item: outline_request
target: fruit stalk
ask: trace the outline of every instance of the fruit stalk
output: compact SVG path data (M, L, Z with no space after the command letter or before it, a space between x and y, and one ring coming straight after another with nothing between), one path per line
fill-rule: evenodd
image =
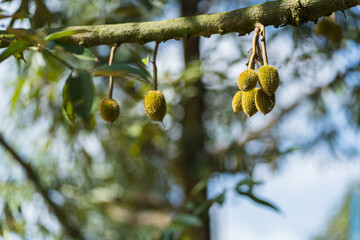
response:
M258 41L259 34L259 30L260 30L258 26L256 26L254 31L254 35L252 45L252 53L249 60L248 65L248 69L254 69L254 61L256 54L256 45Z
M261 53L261 49L258 41L256 44L257 58L258 62L259 60L261 67L262 65L263 67L264 63Z
M111 66L113 62L114 57L116 49L118 48L118 45L116 44L114 44L111 49L109 59L109 66ZM111 74L109 77L109 85L108 98L111 99L112 99L113 87L113 77Z
M265 29L264 25L260 24L262 23L257 23L257 24L259 27L260 28L261 42L262 55L263 61L265 66L268 65L268 61L266 47L265 33Z
M151 62L152 62L153 66L153 90L157 90L157 73L156 58L159 45L159 42L156 42L153 54L153 58Z

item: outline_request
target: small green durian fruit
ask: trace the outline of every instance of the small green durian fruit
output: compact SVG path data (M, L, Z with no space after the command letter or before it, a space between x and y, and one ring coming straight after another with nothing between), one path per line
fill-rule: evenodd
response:
M104 120L107 122L112 123L117 120L120 114L120 108L117 102L113 99L103 99L100 103L99 107L99 111L102 118Z
M232 107L234 112L239 112L243 111L242 106L242 91L238 91L233 98L232 103Z
M279 85L279 75L277 70L274 66L268 65L263 65L265 66L261 66L258 70L258 73L259 81L261 88L268 96L272 96L275 92L277 89Z
M156 121L162 122L163 119L166 114L166 103L165 98L162 92L157 90L151 90L146 93L146 94L144 98L144 108L147 115L151 120Z
M259 88L256 89L255 100L256 108L262 113L265 115L270 112L271 112L275 105L275 94L271 95L273 96L268 96L264 91Z
M259 80L258 75L255 70L251 69L247 69L240 74L238 78L238 85L240 90L244 91L248 91L254 89L258 80Z
M250 117L256 113L258 111L256 107L255 100L255 96L257 89L253 89L253 90L243 92L242 95L242 108L244 112L245 112L248 117Z

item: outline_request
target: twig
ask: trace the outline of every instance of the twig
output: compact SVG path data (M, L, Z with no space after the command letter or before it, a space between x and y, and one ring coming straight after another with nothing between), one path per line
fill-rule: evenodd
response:
M156 90L157 90L157 69L156 60L159 44L159 42L156 42L153 54L153 58L151 62L152 62L153 66L153 89Z
M2 134L0 132L0 143L12 156L21 166L25 171L28 179L33 182L37 190L43 198L48 206L53 212L55 216L62 225L68 234L72 237L76 239L83 239L82 235L79 229L72 224L68 222L66 216L62 210L51 201L48 195L48 190L42 185L39 177L30 165L22 158L20 156L4 139Z
M116 44L114 44L111 49L109 59L109 66L111 66L113 62L114 57L116 49L118 48L118 45ZM112 98L113 90L113 77L111 74L109 77L109 85L108 98L110 99Z

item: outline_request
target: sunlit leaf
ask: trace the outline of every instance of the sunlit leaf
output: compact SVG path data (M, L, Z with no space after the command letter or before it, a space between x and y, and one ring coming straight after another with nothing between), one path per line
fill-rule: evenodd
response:
M23 52L19 52L17 53L16 53L13 55L16 59L24 61L26 64L26 60L24 59Z
M95 93L92 78L89 72L84 70L79 70L78 75L74 77L72 76L67 80L69 96L73 107L74 112L82 118L85 122L89 122L90 118L90 112L92 105Z
M71 103L68 89L69 82L72 76L72 73L70 73L67 79L63 88L63 106L66 114L68 118L71 122L74 122L75 120L75 115L72 102Z
M146 70L139 68L134 67L127 64L112 64L111 66L107 65L103 65L93 70L92 73L93 76L107 76L120 77L133 76L137 76L143 79L148 80L150 77L150 75Z
M25 82L25 79L21 77L20 76L17 82L17 85L15 89L14 93L11 99L11 106L10 113L11 115L14 111L17 103L19 99L22 88Z
M6 59L10 56L15 54L21 52L30 46L31 46L31 43L28 42L23 40L14 40L9 46L0 56L0 62L4 61Z
M146 65L148 65L150 55L148 53L147 58L142 59L141 61Z
M76 29L78 30L72 29L74 30L65 30L53 33L46 36L45 39L46 41L50 41L61 38L73 35L79 33L89 32L88 30L80 29Z

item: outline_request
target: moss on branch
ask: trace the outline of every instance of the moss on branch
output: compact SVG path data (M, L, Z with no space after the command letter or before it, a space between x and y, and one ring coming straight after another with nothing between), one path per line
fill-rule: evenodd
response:
M342 11L360 4L360 0L278 0L256 5L246 8L225 12L200 15L192 17L185 17L168 20L134 23L111 24L107 25L81 26L76 26L53 29L45 29L45 33L52 33L58 31L70 29L85 30L90 32L80 33L61 39L61 41L69 42L88 47L99 45L111 45L114 43L137 43L142 44L153 41L159 42L166 41L170 39L177 39L203 36L208 37L214 34L224 34L234 32L238 32L240 36L247 34L253 31L255 22L260 22L266 26L272 25L276 27L287 25L300 25L310 21L316 21L323 16L327 16L336 11ZM6 47L13 38L9 37L6 32L0 33L0 47ZM31 33L35 30L29 30Z

